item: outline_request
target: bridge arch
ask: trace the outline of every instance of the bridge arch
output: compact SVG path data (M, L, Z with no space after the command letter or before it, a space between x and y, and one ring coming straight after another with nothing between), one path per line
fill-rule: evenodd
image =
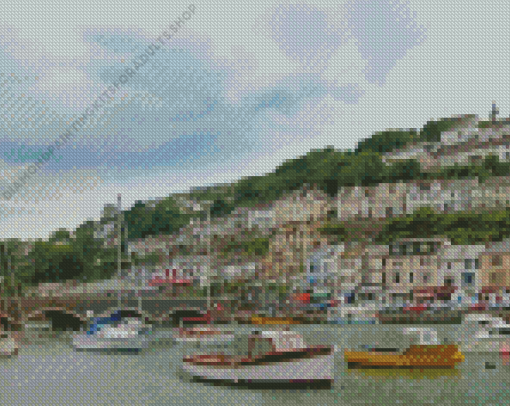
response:
M27 315L27 321L36 320L42 320L51 322L53 331L80 331L81 327L87 323L85 318L66 308L53 307L49 307L36 310Z
M188 318L200 318L204 317L208 314L204 309L198 307L194 308L181 308L175 309L169 312L169 316L171 321L176 325L180 324L181 320ZM192 323L194 322L189 322Z

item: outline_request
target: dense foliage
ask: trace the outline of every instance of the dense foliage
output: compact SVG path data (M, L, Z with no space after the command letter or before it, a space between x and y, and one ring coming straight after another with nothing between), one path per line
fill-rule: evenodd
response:
M193 216L183 213L176 203L174 198L168 197L159 202L154 207L150 207L138 200L133 207L124 213L124 218L128 231L128 239L133 239L144 238L148 236L167 235L172 234L179 231L183 226L187 225Z
M438 213L429 208L422 208L410 215L392 219L388 221L377 239L379 243L388 243L403 238L424 238L436 236L442 236L451 240L452 244L460 244L473 245L502 240L510 236L510 209L495 211L476 212L472 211L449 213Z

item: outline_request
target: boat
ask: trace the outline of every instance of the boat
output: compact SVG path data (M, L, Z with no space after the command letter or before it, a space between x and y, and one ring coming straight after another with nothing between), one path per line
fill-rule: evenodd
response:
M215 354L194 354L183 358L182 368L185 373L192 376L195 380L229 384L252 385L296 385L301 386L330 385L334 379L334 346L312 346L306 345L301 335L288 331L255 331L247 336L247 351L240 354L226 354L222 351ZM238 344L234 348L241 348Z
M299 320L291 317L264 317L255 316L251 317L251 324L263 325L280 324L302 324L302 321Z
M126 350L139 350L147 347L150 342L150 334L152 330L151 326L144 324L141 318L129 312L119 310L106 317L102 317L94 318L90 328L88 331L74 335L73 340L73 347L78 350L81 349L103 349Z
M214 329L210 327L200 327L196 328L179 328L173 336L176 342L191 343L214 342L228 342L233 340L235 336L233 331L225 331L218 329Z
M345 350L345 358L349 368L388 368L443 369L454 368L455 364L464 361L464 356L460 351L457 345L442 345L438 344L437 333L434 329L409 328L404 330L404 334L412 334L419 335L419 345L414 344L402 351L397 348L381 348L369 347L364 351Z
M496 317L486 314L468 314L463 321L462 328L461 347L463 352L478 352L482 353L489 352L499 352L501 346L505 343L510 343L510 324L506 323L502 318Z
M18 348L19 348L16 342L10 335L6 333L2 333L0 336L0 356L5 357L9 357L13 355L17 355L18 353Z
M378 320L376 316L376 312L372 309L361 307L354 308L350 307L341 307L329 310L328 312L327 319L328 324L336 324L340 325L359 324L363 325L370 324L377 324Z

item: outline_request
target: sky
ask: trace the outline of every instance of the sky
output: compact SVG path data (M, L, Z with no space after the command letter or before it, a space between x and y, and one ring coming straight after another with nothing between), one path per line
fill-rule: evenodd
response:
M2 0L0 19L0 192L5 192L79 117L143 55L151 44L161 45L132 76L123 80L113 95L42 165L10 199L0 198L0 238L47 238L51 231L61 228L73 229L85 221L98 219L105 204L114 203L119 192L124 210L138 201L159 198L194 187L235 181L243 177L271 172L284 161L330 145L338 149L353 149L359 141L378 131L393 128L421 128L428 120L469 113L487 117L494 99L502 116L510 115L510 76L508 70L510 55L510 5L496 1L452 0L447 2L371 0L292 2L272 1L250 2L202 0L188 2L160 0L99 2L94 0L71 5L65 0ZM166 30L174 35L162 44L157 40Z

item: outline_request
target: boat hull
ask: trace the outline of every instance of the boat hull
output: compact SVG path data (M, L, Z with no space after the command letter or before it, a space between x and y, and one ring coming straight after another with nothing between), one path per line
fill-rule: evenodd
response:
M199 380L220 382L234 384L305 384L326 384L334 381L334 352L329 353L331 354L318 356L307 359L302 359L284 362L276 362L258 365L243 365L232 368L228 366L195 365L190 363L184 363L181 368L186 373L194 378Z
M416 368L423 369L427 368L438 369L445 369L454 368L457 363L464 361L464 357L456 346L438 346L430 347L412 346L409 350L402 354L394 353L381 353L366 351L345 351L345 360L348 364L348 368L369 368L373 369L380 368L386 368L409 369Z
M251 324L265 325L280 324L303 324L301 321L293 319L294 318L284 317L252 317L250 320Z

